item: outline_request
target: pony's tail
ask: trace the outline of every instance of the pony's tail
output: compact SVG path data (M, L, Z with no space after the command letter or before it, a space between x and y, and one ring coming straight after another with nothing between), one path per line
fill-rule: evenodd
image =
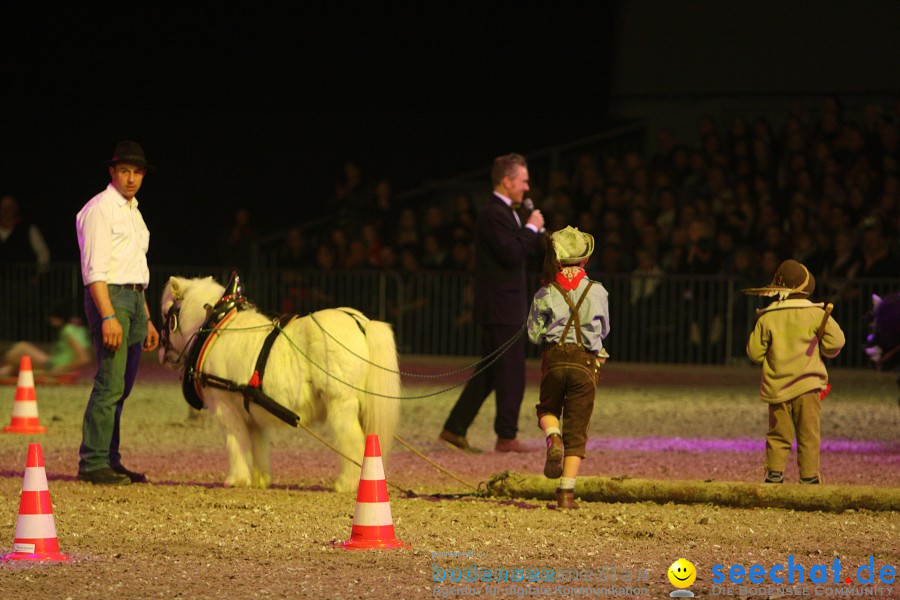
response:
M401 385L396 344L391 325L385 322L370 320L365 326L370 361L375 364L369 365L365 388L380 395L362 394L361 405L361 423L365 434L378 434L382 455L386 457L390 450L399 417L399 400Z

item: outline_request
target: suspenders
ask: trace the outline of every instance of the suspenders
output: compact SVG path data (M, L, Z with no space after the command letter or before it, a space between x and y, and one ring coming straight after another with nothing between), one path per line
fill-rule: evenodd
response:
M561 345L566 343L567 335L570 328L574 322L577 343L580 347L584 348L581 330L581 326L578 312L590 289L594 282L589 281L587 286L575 305L569 296L558 282L555 281L551 283L560 293L570 308L570 315L563 332L559 344Z

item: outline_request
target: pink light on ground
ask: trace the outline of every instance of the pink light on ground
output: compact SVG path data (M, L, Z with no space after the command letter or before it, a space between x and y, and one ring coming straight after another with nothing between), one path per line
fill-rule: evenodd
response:
M597 437L589 440L587 448L591 450L659 452L678 451L703 453L710 452L733 452L740 453L765 451L765 442L763 438L702 438L656 437L629 438L621 437ZM861 454L900 454L900 442L888 441L837 439L822 439L821 452Z

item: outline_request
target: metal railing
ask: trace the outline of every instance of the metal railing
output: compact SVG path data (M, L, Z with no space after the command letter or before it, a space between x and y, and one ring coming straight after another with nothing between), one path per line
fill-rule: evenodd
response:
M263 311L270 314L295 313L303 315L326 307L351 306L371 317L393 323L400 353L477 357L480 351L480 332L473 320L473 282L470 274L435 271L402 272L388 271L333 271L260 269L241 274L246 294ZM611 332L605 343L614 361L704 364L727 364L746 361L744 347L755 320L755 310L769 303L771 299L743 295L740 288L759 284L728 276L662 276L644 277L622 274L598 277L609 292ZM22 338L47 344L54 338L46 317L61 301L78 315L83 314L83 292L78 264L56 263L41 278L34 278L33 266L0 266L0 340L8 343ZM819 280L815 299L834 302L834 316L848 338L843 352L828 364L843 367L868 367L864 351L872 293L885 294L900 290L900 279ZM171 275L189 277L212 276L224 284L231 273L220 267L169 265L151 268L151 284L147 293L152 314L156 315L163 287ZM528 278L532 289L539 287L537 274ZM538 346L529 345L529 356L539 356Z

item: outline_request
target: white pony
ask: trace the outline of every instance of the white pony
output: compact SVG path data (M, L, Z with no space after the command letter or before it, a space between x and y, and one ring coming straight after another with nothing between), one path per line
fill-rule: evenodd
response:
M389 451L399 412L400 381L394 336L390 324L368 319L354 309L326 309L292 321L274 340L262 380L261 391L297 415L301 424L325 421L332 432L335 446L348 456L362 462L366 434L377 433L384 457ZM268 428L281 421L253 401L246 406L242 393L207 386L198 389L203 404L217 417L225 433L229 464L225 486L266 487L271 483ZM160 352L161 362L177 366L187 355L199 329L205 325L209 312L223 296L224 288L210 277L196 280L171 276L165 287L161 302L165 325ZM244 385L251 380L264 341L272 329L272 321L252 307L237 311L221 326L219 335L212 334L203 355L202 373ZM334 486L339 493L357 489L361 468L344 458Z

